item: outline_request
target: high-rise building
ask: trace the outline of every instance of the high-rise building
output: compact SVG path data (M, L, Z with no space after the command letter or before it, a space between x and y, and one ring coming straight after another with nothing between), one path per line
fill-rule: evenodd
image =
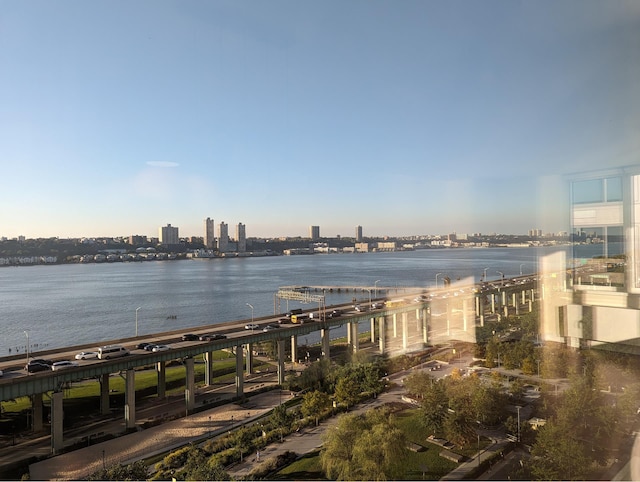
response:
M228 226L224 221L219 224L218 248L218 252L226 252L228 248L229 242L228 230Z
M173 227L169 224L159 228L159 243L165 245L179 244L179 240L178 229L177 227Z
M237 250L236 251L241 253L246 251L246 235L245 224L239 223L236 227Z
M320 237L320 227L318 226L310 226L309 231L309 235L312 240L318 240Z
M355 239L356 237L356 242L362 242L362 225L361 227L360 225L356 227L356 234Z
M204 222L204 244L207 249L214 249L215 247L214 223L214 219L206 218Z

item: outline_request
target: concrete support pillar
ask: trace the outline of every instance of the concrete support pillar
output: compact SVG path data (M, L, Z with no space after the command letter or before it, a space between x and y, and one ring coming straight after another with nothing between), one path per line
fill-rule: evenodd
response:
M528 303L529 305L529 311L531 314L532 310L532 300L530 299Z
M213 374L213 365L214 367L213 352L209 351L204 353L205 369L205 374L204 372L205 379L204 381L206 386L212 386L214 377Z
M423 308L423 313L422 334L424 344L428 343L428 331L430 320L429 308Z
M166 397L166 362L161 361L156 364L157 378L157 395L160 400Z
M187 414L191 414L195 407L195 382L194 359L191 357L185 359L185 396L186 408Z
M110 392L110 381L109 374L107 373L100 376L100 411L101 415L106 415L110 413L110 398L109 396Z
M475 296L475 316L478 317L481 315L480 306L480 298L479 296Z
M515 306L515 315L519 315L519 303L516 302L514 306ZM514 302L515 300L515 294L514 296Z
M34 432L39 432L43 430L43 397L42 393L37 393L31 396L32 410L32 422L31 427Z
M321 339L322 351L322 355L324 359L329 359L330 357L330 330L328 329L321 329Z
M403 350L407 350L408 346L408 313L404 312L402 314L402 342Z
M397 333L397 314L393 314L392 316L393 324L393 338L395 338L398 336Z
M63 392L54 392L51 396L51 447L53 455L58 455L62 450L64 445L63 442L63 419L64 415L63 408Z
M278 384L282 385L285 381L285 347L284 340L280 339L277 341L278 361L278 365L277 369L278 377Z
M235 377L236 385L236 396L240 398L243 394L243 350L242 345L236 345L235 349L236 361L236 373Z
M531 289L530 292L530 300L531 302L535 301L535 293L534 289Z
M503 307L504 313L505 318L508 317L508 306L506 305Z
M352 344L352 336L351 327L349 323L347 325L347 345L350 347Z
M294 364L297 360L297 335L292 335L291 338L291 360Z
M135 391L135 371L132 369L126 369L125 392L125 428L127 429L134 428L136 423Z
M521 304L525 304L526 302L526 292L527 291L523 290L521 292Z
M447 331L447 335L450 336L451 334L450 329L452 314L452 308L450 303L448 299L446 301L446 311Z
M507 295L506 291L502 291L502 306L506 306L507 304Z
M382 316L378 318L378 334L379 350L381 354L385 352L386 336L386 331L385 318L386 317Z
M462 300L463 320L463 331L466 332L468 331L468 326L469 306L469 301L466 297Z
M514 291L514 293L512 293L512 305L514 308L518 304L517 301L517 295Z
M352 322L354 323L349 323L349 331L351 331L351 344L350 348L353 353L357 353L359 349L358 323L356 322Z
M491 293L490 295L491 307L491 313L494 314L495 314L495 293Z
M245 367L247 375L249 375L253 373L253 357L252 348L253 344L252 343L248 343L246 344L245 345L245 352L246 350L245 359Z
M371 343L375 343L376 339L375 324L375 319L376 318L372 317L370 319L370 327Z

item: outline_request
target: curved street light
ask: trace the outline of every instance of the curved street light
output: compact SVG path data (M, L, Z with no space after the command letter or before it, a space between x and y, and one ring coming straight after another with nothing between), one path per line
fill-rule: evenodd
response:
M438 287L438 276L442 275L442 273L437 273L435 278L436 282L436 290Z
M251 314L252 312L251 318L251 322L253 326L254 322L254 306L249 303L247 303L245 304L251 308ZM253 327L252 330L253 332Z
M523 263L521 264L520 265L520 275L522 276L523 274L522 267L523 269L524 263Z
M373 297L377 298L377 283L381 281L382 280L376 280L374 284L374 292L375 296Z
M487 282L486 281L486 273L489 268L487 267L486 266L483 270L483 281Z

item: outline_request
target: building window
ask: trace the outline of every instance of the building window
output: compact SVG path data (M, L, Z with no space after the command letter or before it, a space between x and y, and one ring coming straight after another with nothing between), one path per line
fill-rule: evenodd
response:
M625 287L625 280L626 258L624 248L624 234L622 226L605 226L600 227L576 228L574 232L574 258L577 262L575 273L576 283L581 284L586 284Z
M617 202L622 201L622 179L619 177L613 177L609 178L580 181L573 182L573 203L578 204L612 202Z

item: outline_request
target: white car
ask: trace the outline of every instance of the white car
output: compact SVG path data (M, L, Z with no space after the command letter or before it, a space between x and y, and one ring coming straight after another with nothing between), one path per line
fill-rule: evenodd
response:
M55 362L50 366L53 371L57 371L75 367L79 366L78 365L78 363L74 361L70 361L66 360L65 361L61 361Z
M245 324L245 329L248 330L250 330L259 329L259 325L251 323L246 325Z
M153 347L152 352L160 352L170 350L170 347L166 345L157 345Z
M96 359L98 358L98 352L89 351L85 352L84 351L75 355L75 359L77 360Z

